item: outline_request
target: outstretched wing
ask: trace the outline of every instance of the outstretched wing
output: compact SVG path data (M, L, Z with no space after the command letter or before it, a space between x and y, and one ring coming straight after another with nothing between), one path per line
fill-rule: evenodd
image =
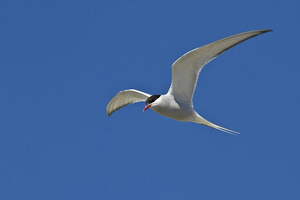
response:
M251 31L242 33L228 37L206 45L195 49L188 52L174 62L172 66L172 83L168 93L174 95L175 98L188 104L193 106L192 100L198 77L201 70L204 66L206 64L216 57L232 47L246 40L261 34L268 32L273 30L259 30L255 31Z
M120 91L108 104L106 110L108 116L109 116L114 112L119 109L127 105L138 102L144 101L148 100L146 99L152 95L136 90L132 89L130 89L128 90Z

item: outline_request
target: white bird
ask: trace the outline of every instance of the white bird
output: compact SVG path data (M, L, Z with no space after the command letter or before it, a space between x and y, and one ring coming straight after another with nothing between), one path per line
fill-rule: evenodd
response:
M195 49L188 52L175 61L172 66L172 82L167 94L161 95L151 95L137 90L131 89L120 91L108 104L106 110L108 117L115 111L127 105L138 102L146 101L146 105L143 111L147 110L149 108L162 115L179 121L193 122L208 126L234 135L239 133L212 123L200 116L193 108L193 104L192 100L198 77L201 70L206 64L230 48L246 40L261 34L268 32L273 30L256 30L242 33L228 37Z

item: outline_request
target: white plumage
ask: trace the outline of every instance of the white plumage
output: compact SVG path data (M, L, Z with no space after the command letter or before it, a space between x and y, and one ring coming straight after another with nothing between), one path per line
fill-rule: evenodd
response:
M261 34L268 32L273 30L258 30L256 31L251 31L242 33L225 38L198 48L188 52L175 61L172 66L172 81L171 86L167 94L163 95L156 95L152 96L149 94L133 89L121 91L108 103L106 111L109 116L115 111L126 105L138 102L145 101L147 104L144 110L150 108L160 114L179 121L188 121L198 123L232 134L239 134L237 132L221 127L206 120L197 113L193 108L193 103L192 101L198 77L201 70L206 64L216 57L232 47L246 40Z

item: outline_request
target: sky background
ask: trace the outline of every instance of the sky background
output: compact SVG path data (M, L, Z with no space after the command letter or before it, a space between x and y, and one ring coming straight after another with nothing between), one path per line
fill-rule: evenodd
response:
M155 199L245 199L300 199L300 170L300 136L299 132L300 106L299 80L300 68L300 1L263 0L259 1L92 1L22 1L15 0L0 2L0 200L97 199L105 200L136 199L150 200ZM106 105L118 91L134 88L151 94L163 94L167 92L171 82L171 65L179 57L190 50L234 34L257 29L273 29L273 31L248 40L229 50L204 67L200 75L194 97L194 108L205 118L219 125L240 132L240 136L233 136L217 130L194 123L178 122L159 115L150 109L142 113L145 103L139 103L122 108L110 117L106 116Z

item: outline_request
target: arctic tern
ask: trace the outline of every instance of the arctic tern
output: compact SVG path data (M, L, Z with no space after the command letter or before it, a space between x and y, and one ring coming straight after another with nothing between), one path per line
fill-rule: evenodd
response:
M255 30L234 35L214 42L195 49L188 52L175 61L172 66L172 82L168 92L163 95L152 95L133 89L121 91L108 103L106 110L108 117L115 111L127 105L138 102L145 101L146 105L143 111L147 110L149 108L162 115L179 121L193 122L208 126L234 135L239 134L238 132L217 125L208 121L199 115L193 108L193 104L192 100L198 77L201 70L206 64L230 48L246 40L261 34L268 32L273 30Z

